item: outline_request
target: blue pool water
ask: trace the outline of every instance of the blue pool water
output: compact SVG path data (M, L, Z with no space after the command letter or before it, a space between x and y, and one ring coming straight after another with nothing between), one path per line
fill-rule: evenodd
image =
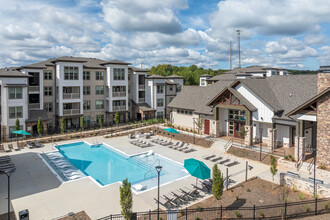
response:
M151 188L157 186L157 173L154 166L161 165L163 168L161 174L161 184L163 184L183 177L188 175L183 166L166 158L159 155L154 155L143 158L142 154L129 157L118 151L103 144L95 145L90 145L84 142L79 142L63 145L59 145L58 148L59 152L71 163L85 174L93 178L102 185L106 185L126 179L134 185L138 183L147 186L147 188Z

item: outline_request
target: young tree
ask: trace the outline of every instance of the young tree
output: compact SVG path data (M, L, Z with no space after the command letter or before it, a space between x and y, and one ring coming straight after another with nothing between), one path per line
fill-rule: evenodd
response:
M66 127L66 121L65 117L62 117L61 122L61 133L64 134Z
M17 117L15 124L15 128L16 132L18 130L20 130L20 123L18 118Z
M44 127L40 116L38 119L37 129L39 134L40 137L44 132Z
M118 111L117 113L116 111L115 116L115 122L117 125L118 126L120 118Z
M198 129L198 133L201 133L199 132L203 129L205 121L203 118L197 118L194 122L197 129Z
M270 162L271 164L270 169L272 176L273 180L273 184L274 186L274 177L276 174L278 170L277 169L277 163L276 159L272 154L270 157ZM271 187L273 188L273 186Z
M121 209L122 209L121 213L125 220L130 220L132 213L133 199L132 197L131 184L126 178L125 181L124 179L121 187L120 185L120 201Z
M218 168L217 164L216 163L213 167L212 178L213 176L212 192L214 196L218 201L218 207L219 205L219 201L221 198L223 194L224 185L223 176Z
M242 126L240 130L239 134L242 139L245 139L246 134L247 136L247 131L246 131L244 126Z
M103 122L104 118L103 120L103 115L98 115L98 122L100 127L103 127Z
M80 118L80 125L82 132L84 130L85 124L84 118L82 115Z

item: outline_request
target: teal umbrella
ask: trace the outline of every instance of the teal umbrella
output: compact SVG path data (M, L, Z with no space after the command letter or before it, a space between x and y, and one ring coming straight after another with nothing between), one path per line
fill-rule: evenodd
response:
M179 132L173 128L167 128L163 130L169 132L171 133L178 134Z
M209 168L201 161L191 158L190 159L186 159L184 162L184 166L187 171L193 176L202 180L210 178L210 174L211 172ZM197 184L197 178L196 180L196 186Z
M11 132L15 134L26 135L32 135L24 130L15 130L17 131L13 131Z

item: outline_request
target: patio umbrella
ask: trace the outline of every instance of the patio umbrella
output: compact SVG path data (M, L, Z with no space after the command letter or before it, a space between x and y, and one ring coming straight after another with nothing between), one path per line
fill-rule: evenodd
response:
M209 168L201 161L191 158L190 159L186 159L184 162L184 166L187 171L193 176L196 177L196 186L197 184L197 178L202 179L202 180L210 178L210 174L211 172Z
M26 135L32 135L24 130L15 130L17 131L13 131L11 132L15 134Z
M173 128L167 128L163 130L166 131L170 133L176 134L180 133L178 131ZM172 137L171 135L171 139L172 141Z

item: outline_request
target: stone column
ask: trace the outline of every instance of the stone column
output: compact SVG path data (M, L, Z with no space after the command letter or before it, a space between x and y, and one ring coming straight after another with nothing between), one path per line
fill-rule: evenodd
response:
M44 130L43 135L47 135L47 124L44 120L42 123L43 123Z
M245 125L245 129L246 135L245 134L244 144L248 146L251 146L253 143L252 136L253 138L252 132L253 134L253 127L248 125Z
M294 157L297 162L304 154L305 152L305 139L307 138L303 137L299 137L299 139L297 135L295 138L295 146Z
M128 123L129 122L128 113L127 111L125 114L125 122ZM142 119L141 119L142 121L144 120Z
M268 128L267 131L268 135L267 133L268 137L267 135L267 144L270 149L272 149L273 146L274 150L277 146L277 129Z
M210 120L210 135L214 137L220 137L220 121L214 120Z
M4 125L2 125L1 128L1 140L2 142L6 142L7 140L7 127Z
M110 125L113 125L113 113L109 113L109 119Z

